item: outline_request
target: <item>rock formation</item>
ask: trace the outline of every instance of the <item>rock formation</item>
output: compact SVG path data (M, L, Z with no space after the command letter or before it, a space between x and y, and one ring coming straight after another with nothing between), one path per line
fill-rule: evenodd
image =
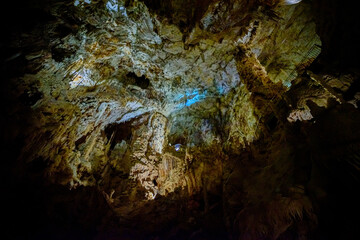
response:
M355 37L359 30L355 11L349 6L336 1L224 0L190 1L166 0L85 0L33 1L5 4L4 11L19 8L12 23L3 27L6 35L1 41L2 82L4 182L9 213L5 215L9 226L5 237L24 239L239 239L243 240L276 239L357 239L359 220L352 220L359 212L357 193L360 181L360 137L358 101L360 97L358 47ZM2 22L6 25L5 11Z

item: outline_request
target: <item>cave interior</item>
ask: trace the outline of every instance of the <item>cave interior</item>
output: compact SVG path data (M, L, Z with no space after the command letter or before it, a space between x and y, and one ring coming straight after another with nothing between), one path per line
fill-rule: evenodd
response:
M2 76L1 85L1 105L2 177L4 206L2 239L147 239L151 240L174 239L204 240L208 239L271 240L291 240L360 239L360 72L359 49L360 25L358 9L350 2L330 0L20 0L3 2L1 9L0 59Z

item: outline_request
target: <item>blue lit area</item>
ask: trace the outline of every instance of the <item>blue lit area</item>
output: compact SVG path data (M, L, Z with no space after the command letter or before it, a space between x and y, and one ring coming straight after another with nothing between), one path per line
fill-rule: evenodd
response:
M174 147L175 151L179 151L181 147L181 144L175 144Z
M91 0L75 0L74 2L74 6L78 6L83 3L86 2L84 3L91 4Z
M291 5L296 4L301 2L303 0L286 0L284 1L285 5Z
M106 6L109 11L118 12L118 7L119 9L118 3L112 0L109 0L106 5Z
M217 85L217 90L220 95L222 95L228 93L230 89L227 85L220 83Z
M204 91L198 90L200 89L190 90L189 89L183 94L181 93L172 98L172 102L176 103L175 104L174 108L170 111L177 111L182 109L185 107L189 107L194 104L202 101L206 99L209 95L207 90L202 90Z
M126 18L127 16L126 8L124 6L120 6L119 9L122 15L124 15Z
M186 92L186 101L185 106L191 106L191 105L200 101L206 98L207 91L206 90L202 93L199 93L199 90L195 90L191 92Z
M109 0L106 4L106 8L111 12L115 12L115 13L119 12L121 14L126 17L128 16L126 10L126 8L125 7L120 5L120 7L118 1L116 0Z

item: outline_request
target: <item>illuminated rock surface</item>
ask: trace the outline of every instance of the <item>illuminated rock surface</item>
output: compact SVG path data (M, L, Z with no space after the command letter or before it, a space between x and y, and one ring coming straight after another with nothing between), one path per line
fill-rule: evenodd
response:
M27 239L295 239L327 239L334 236L340 239L344 227L348 226L345 239L356 239L356 221L337 222L344 216L343 210L333 210L333 206L346 203L339 195L350 199L344 211L353 209L350 218L358 213L354 189L359 188L360 116L358 111L359 89L359 69L348 46L343 51L333 50L334 46L355 43L345 32L341 32L342 40L332 38L336 32L326 31L327 11L335 18L341 18L345 7L337 9L336 3L325 9L323 1L232 0L228 1L127 1L111 0L105 1L75 0L77 1L25 3L19 12L22 17L9 28L10 34L1 42L3 71L5 78L3 92L5 116L3 120L6 162L6 187L13 211L9 216L9 237ZM337 23L328 23L336 29L349 22L345 19ZM16 230L16 225L25 228L21 233Z

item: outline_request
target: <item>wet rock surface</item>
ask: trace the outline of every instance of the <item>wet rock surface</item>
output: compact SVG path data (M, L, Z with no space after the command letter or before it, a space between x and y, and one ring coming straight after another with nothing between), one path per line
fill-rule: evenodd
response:
M333 44L319 27L324 25L324 20L312 12L324 3L319 0L291 4L287 1L245 1L241 0L219 1L103 1L77 0L73 1L40 1L21 11L25 19L39 11L38 17L24 26L19 19L1 43L4 84L2 94L5 114L2 118L5 164L4 181L10 207L8 236L21 239L278 239L326 239L331 235L340 237L343 228L348 224L347 240L356 235L356 223L349 220L338 223L345 213L333 209L337 203L347 204L337 193L352 199L346 209L357 213L355 192L359 185L358 68L334 64L330 69L325 57L337 55L327 48L322 54L322 41L327 47ZM347 186L343 190L339 182Z

